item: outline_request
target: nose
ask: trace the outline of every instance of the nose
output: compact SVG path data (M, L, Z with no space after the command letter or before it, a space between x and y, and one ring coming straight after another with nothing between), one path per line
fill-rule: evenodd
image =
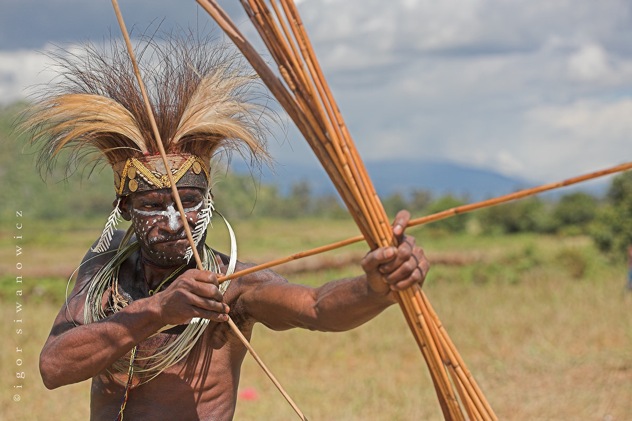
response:
M167 207L166 213L167 219L167 226L171 232L176 232L180 230L183 226L179 212L174 208L173 203Z

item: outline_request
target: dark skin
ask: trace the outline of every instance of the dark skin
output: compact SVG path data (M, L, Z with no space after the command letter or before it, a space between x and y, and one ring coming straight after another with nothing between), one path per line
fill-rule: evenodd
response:
M364 274L358 277L329 282L317 288L288 283L283 277L268 270L234 279L223 297L220 292L216 273L190 268L153 295L148 295L148 291L155 288L180 265L187 246L182 220L173 214L173 202L168 189L130 195L121 204L123 216L133 223L141 248L120 267L120 288L134 299L128 306L101 321L86 325L82 323L86 287L98 269L109 260L112 253L97 254L88 251L70 298L60 311L40 356L40 370L45 386L51 389L92 378L91 403L91 420L113 420L118 415L127 375L109 373L107 369L136 345L146 353L176 337L177 331L156 333L167 326L187 324L194 317L207 318L211 323L187 358L169 368L158 377L132 390L124 414L127 419L230 420L234 413L241 365L247 351L225 322L231 317L246 338L250 338L255 324L260 322L274 331L297 327L322 331L345 331L363 324L397 301L392 293L422 282L430 267L423 251L403 231L410 217L407 211L399 212L393 224L393 233L400 242L398 247L379 248L367 254L361 262ZM191 188L179 188L191 230L196 225L199 209L195 207L203 199L203 191ZM219 266L224 272L229 258L218 253ZM110 248L115 251L123 234L117 233ZM250 266L239 261L237 271Z

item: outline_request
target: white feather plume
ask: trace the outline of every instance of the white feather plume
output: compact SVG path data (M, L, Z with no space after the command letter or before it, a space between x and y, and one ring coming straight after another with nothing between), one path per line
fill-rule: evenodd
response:
M214 209L213 203L212 196L209 189L204 199L204 203L203 208L200 212L198 216L198 220L192 234L195 245L197 246L201 240L208 227L211 222ZM185 258L188 263L193 256L193 251L190 244L185 254Z
M102 253L108 250L115 230L121 218L121 212L119 206L120 198L113 210L109 216L97 245L92 248L91 247L91 251L98 253Z

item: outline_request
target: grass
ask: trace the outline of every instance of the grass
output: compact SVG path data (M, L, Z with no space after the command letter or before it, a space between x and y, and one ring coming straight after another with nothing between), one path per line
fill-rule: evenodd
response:
M624 292L625 267L613 267L601 258L586 239L529 236L497 237L436 236L422 228L414 233L434 264L424 288L460 352L501 420L627 420L632 411L632 294ZM313 420L438 420L442 418L424 362L398 308L392 307L372 321L353 331L333 334L303 331L272 332L258 325L252 344L308 417ZM42 385L37 369L37 356L63 298L64 276L42 280L38 274L50 267L75 265L98 233L96 229L54 235L34 223L26 230L33 239L24 252L25 294L16 298L15 275L5 275L2 284L2 333L5 340L0 360L4 373L0 407L3 420L44 419L84 420L88 418L89 381L48 392ZM245 260L260 261L356 235L355 227L345 222L256 220L234 223L240 238L240 254ZM249 356L242 370L241 390L257 391L255 399L239 399L235 420L295 420L294 413ZM330 278L358 273L356 268L345 268L339 271L327 270L292 275L292 281L316 285ZM10 230L2 233L2 273L10 273L16 261ZM16 301L22 305L20 327L16 321ZM21 401L13 402L13 395L21 383ZM343 252L354 254L364 253L362 246ZM14 377L17 370L27 373L23 380ZM23 335L16 335L15 328L23 328ZM14 352L16 347L23 349L21 354ZM16 358L23 359L18 368Z

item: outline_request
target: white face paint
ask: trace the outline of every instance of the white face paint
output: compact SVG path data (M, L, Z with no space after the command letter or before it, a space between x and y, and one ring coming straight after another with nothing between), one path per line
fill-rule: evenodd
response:
M204 209L205 201L202 194L185 190L183 196L184 209L186 221L183 221L173 201L169 192L151 192L131 198L130 211L132 224L144 255L149 260L156 264L167 266L184 262L184 258L188 245L186 241L179 241L184 239L184 224L194 225L200 213Z
M175 208L173 204L169 204L166 210L153 210L149 211L134 209L133 212L146 217L162 218L166 217L168 221L168 225L171 230L176 230L179 226L180 213ZM196 206L188 208L184 208L185 213L196 211L200 209L203 205L203 201L200 201ZM153 224L156 220L155 218Z

